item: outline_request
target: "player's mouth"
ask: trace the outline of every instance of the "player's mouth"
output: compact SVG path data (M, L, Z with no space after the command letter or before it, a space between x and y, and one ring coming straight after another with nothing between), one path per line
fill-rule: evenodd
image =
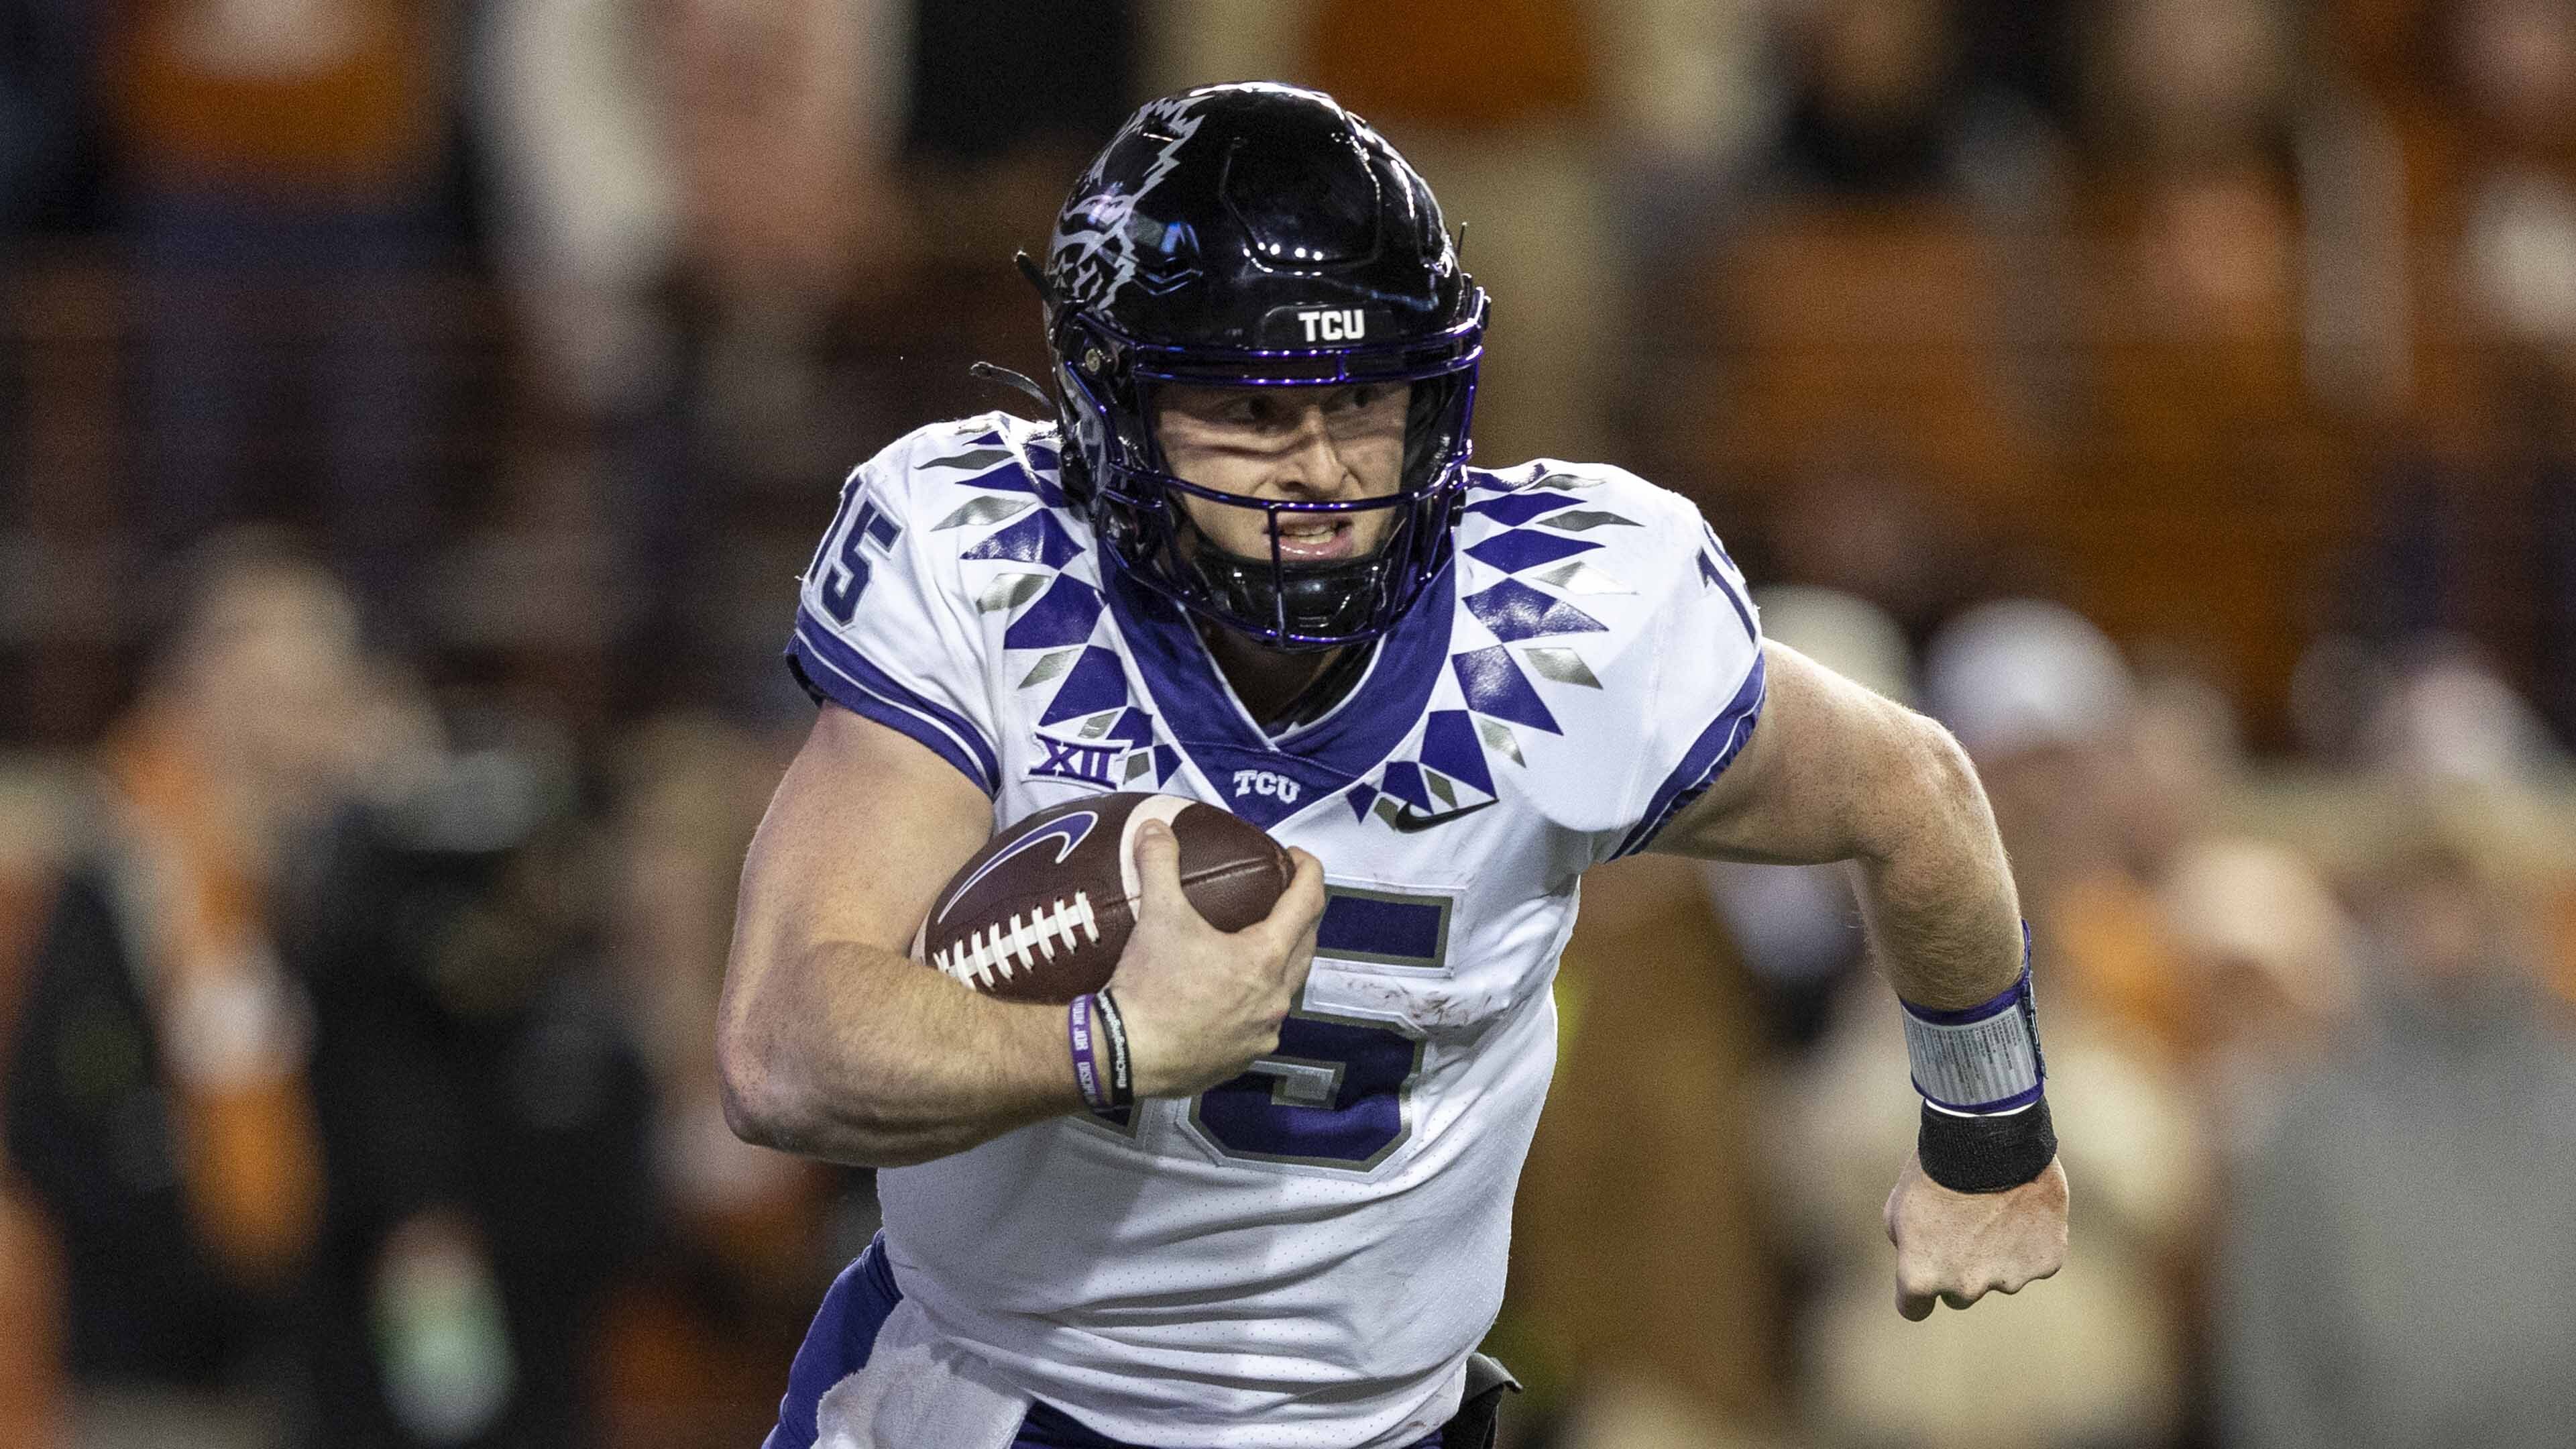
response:
M1346 518L1321 519L1284 515L1275 520L1274 527L1278 556L1283 562L1319 562L1350 558L1356 551L1356 536L1352 521Z

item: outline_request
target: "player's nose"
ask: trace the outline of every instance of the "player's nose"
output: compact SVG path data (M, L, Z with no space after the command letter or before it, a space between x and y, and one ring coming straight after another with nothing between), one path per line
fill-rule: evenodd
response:
M1343 457L1320 404L1309 404L1298 417L1298 427L1293 444L1281 454L1274 483L1281 493L1292 498L1334 500L1357 492L1359 482Z

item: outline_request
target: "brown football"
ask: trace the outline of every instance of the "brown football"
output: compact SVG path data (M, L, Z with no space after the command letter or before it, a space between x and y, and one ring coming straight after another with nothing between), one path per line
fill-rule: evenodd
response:
M913 943L913 956L988 995L1018 1001L1061 1003L1106 984L1133 928L1140 889L1133 856L1134 832L1146 819L1164 819L1178 837L1182 884L1190 901L1211 924L1232 932L1266 918L1293 874L1287 854L1258 827L1218 807L1169 795L1129 792L1092 797L1037 812L1000 833L963 865L936 898Z

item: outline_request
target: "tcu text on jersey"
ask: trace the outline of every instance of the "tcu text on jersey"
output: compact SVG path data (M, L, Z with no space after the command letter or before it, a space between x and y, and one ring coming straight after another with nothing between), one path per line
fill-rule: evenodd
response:
M1296 780L1269 771L1244 769L1235 771L1233 776L1234 796L1261 796L1276 799L1288 804L1296 803L1300 794L1300 787Z

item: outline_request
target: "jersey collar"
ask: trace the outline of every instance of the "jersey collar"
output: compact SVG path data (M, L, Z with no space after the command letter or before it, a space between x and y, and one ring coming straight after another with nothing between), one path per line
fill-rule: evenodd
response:
M1176 745L1187 754L1230 810L1266 828L1342 791L1386 760L1421 719L1444 666L1455 608L1456 565L1454 560L1439 570L1396 626L1381 637L1364 677L1324 716L1271 738L1248 716L1183 610L1109 569L1109 608Z

